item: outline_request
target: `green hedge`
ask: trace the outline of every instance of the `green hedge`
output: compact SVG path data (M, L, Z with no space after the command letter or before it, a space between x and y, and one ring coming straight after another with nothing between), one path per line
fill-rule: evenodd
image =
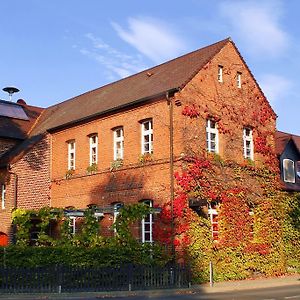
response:
M26 266L30 267L35 266L65 265L70 266L114 266L131 263L149 265L164 265L167 261L167 257L164 253L161 248L155 245L141 244L136 244L134 247L129 245L117 245L109 244L104 246L98 247L68 246L60 247L24 247L16 246L0 247L0 266Z

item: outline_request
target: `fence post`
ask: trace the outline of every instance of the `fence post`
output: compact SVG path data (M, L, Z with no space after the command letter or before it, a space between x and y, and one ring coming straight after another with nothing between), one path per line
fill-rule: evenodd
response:
M133 271L133 265L131 264L129 264L129 271L128 269L129 273L129 277L128 290L131 291L132 291L132 285Z
M213 287L214 283L213 278L213 263L211 260L209 264L210 279L210 287Z
M62 275L61 273L62 269L60 265L58 265L56 266L57 278L57 282L58 294L61 294L62 288L61 283L62 285Z

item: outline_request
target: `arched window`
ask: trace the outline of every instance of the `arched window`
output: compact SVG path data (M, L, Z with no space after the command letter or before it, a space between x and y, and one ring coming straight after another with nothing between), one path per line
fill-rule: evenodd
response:
M149 214L143 219L142 220L142 242L145 243L152 243L153 241L153 213ZM153 201L151 200L144 200L140 202L142 202L150 207L153 207Z
M295 168L294 161L289 159L283 159L283 176L284 182L291 183L295 183Z

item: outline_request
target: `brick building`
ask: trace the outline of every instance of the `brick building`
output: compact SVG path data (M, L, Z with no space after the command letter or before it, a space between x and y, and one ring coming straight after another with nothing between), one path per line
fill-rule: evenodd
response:
M263 165L265 158L254 148L255 140L261 132L266 133L269 146L275 149L274 137L276 116L236 47L229 38L180 57L45 109L23 142L9 151L1 159L1 167L16 173L27 171L23 184L19 179L17 207L37 208L41 205L49 205L53 207L68 207L85 208L91 204L103 209L102 228L104 234L113 234L112 226L120 204L144 201L151 205L160 205L173 198L175 192L174 171L181 169L181 161L184 156L192 154L200 154L204 151L216 153L223 158L241 163L246 159L252 160L258 165ZM142 221L139 236L142 241L152 241L152 215ZM258 111L271 113L261 122L254 122L252 118ZM12 175L6 185L8 190L13 191ZM12 192L6 192L6 202L12 203ZM4 225L0 231L7 232L8 225ZM27 185L26 189L21 184Z
M37 140L36 136L33 140L29 137L31 130L34 126L43 110L42 108L27 105L24 100L20 100L16 103L0 100L0 165L1 203L0 216L1 220L0 225L0 244L7 244L7 236L11 234L12 230L11 225L11 212L13 208L18 207L28 208L33 207L39 208L49 204L49 202L41 186L45 186L44 180L49 181L49 173L46 173L46 177L43 177L44 170L49 170L49 161L44 165L42 165L38 168L34 167L38 163L38 159L42 151L44 155L49 152L49 147L43 146L41 151L41 143L35 144Z

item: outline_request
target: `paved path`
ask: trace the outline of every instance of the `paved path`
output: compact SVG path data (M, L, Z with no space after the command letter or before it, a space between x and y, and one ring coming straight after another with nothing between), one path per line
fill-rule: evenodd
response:
M76 300L81 299L107 299L111 298L116 300L119 299L131 298L137 300L150 298L154 300L167 299L206 299L219 300L234 299L239 300L246 299L275 300L279 299L290 300L300 300L300 275L290 275L281 277L250 280L235 281L221 282L215 283L213 287L210 287L209 284L195 285L188 289L159 290L124 292L104 292L82 293L44 294L0 295L0 299L4 299L8 300L12 299L17 300L26 299L37 300L60 299Z

